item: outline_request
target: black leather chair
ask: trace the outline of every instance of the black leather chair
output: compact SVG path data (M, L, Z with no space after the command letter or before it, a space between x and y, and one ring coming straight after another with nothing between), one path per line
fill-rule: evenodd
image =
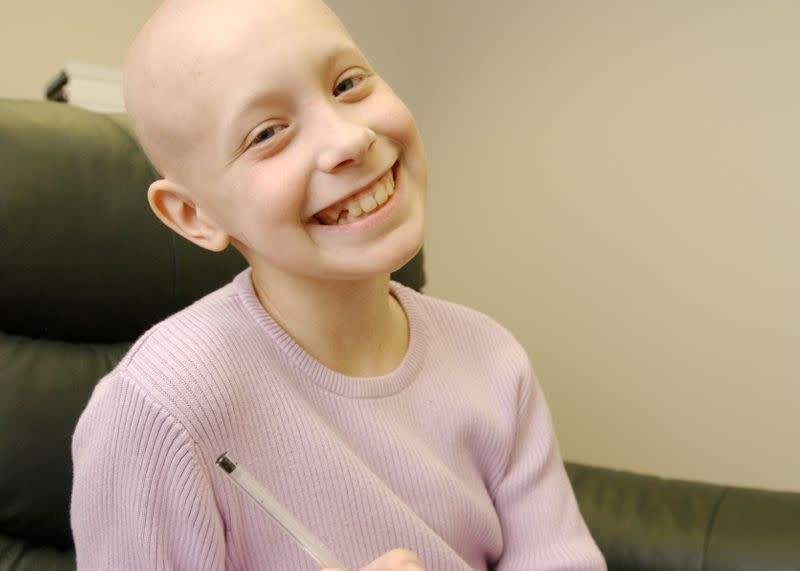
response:
M75 569L68 514L71 479L70 438L79 415L96 381L112 367L135 338L152 324L227 281L245 265L234 251L212 255L178 238L158 222L146 206L145 191L155 174L132 136L125 116L95 114L59 103L0 101L0 570L35 571ZM612 569L800 570L800 494L766 492L667 480L575 464L567 465L581 508ZM421 254L393 277L419 290L425 282Z

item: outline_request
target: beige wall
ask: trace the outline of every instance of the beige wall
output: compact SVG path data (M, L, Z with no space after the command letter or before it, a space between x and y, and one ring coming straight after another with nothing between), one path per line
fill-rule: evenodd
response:
M573 459L672 476L800 490L800 88L800 3L793 0L528 1L435 0L430 95L429 156L432 168L427 246L430 292L482 309L511 328L529 351L551 403L565 456Z
M79 0L71 2L25 2L21 0L0 0L0 97L41 99L44 87L60 70L65 62L72 60L114 66L121 66L125 49L139 25L158 4L157 0L130 0L120 1L98 0Z
M158 4L160 0L126 0L122 2L111 2L107 0L79 0L72 2L27 3L17 0L0 0L0 97L14 98L41 99L44 86L59 72L66 61L77 61L120 67L128 44L139 27ZM418 114L422 113L418 94L424 93L416 87L419 69L427 60L427 24L430 12L429 0L369 0L330 0L329 4L357 37L371 61L390 81L393 86Z
M795 345L800 337L800 224L794 222L800 212L800 74L799 4L793 0L516 1L506 0L330 0L370 58L417 114L426 139L431 167L428 255L429 293L476 306L508 326L529 351L553 409L566 458L671 476L800 490L800 366ZM120 65L127 41L156 0L30 4L0 0L4 5L0 28L0 96L34 97L66 59Z

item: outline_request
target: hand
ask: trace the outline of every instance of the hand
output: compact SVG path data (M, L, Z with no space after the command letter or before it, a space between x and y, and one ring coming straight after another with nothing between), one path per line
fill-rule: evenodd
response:
M419 559L413 552L403 549L394 549L384 554L366 566L360 569L360 571L425 571ZM320 571L339 571L334 569L324 569Z

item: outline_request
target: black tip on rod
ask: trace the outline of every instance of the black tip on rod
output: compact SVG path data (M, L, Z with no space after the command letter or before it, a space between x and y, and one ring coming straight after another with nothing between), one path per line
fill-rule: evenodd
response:
M222 470L229 474L233 472L236 468L236 465L233 460L229 457L227 452L222 453L216 461L216 464L219 465Z

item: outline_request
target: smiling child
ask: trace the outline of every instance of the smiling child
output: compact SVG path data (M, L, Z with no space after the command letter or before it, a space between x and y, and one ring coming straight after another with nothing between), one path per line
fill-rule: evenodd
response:
M581 518L558 450L547 405L524 350L504 328L477 312L420 294L388 279L422 247L428 167L413 115L373 69L334 14L318 0L171 0L161 5L134 40L125 65L125 101L140 142L161 176L148 190L148 200L157 217L182 237L213 252L235 246L250 266L230 283L150 329L98 385L78 424L73 440L74 480L71 515L79 569L233 569L312 570L315 564L215 468L216 457L227 450L351 569L499 570L606 569L602 557Z

